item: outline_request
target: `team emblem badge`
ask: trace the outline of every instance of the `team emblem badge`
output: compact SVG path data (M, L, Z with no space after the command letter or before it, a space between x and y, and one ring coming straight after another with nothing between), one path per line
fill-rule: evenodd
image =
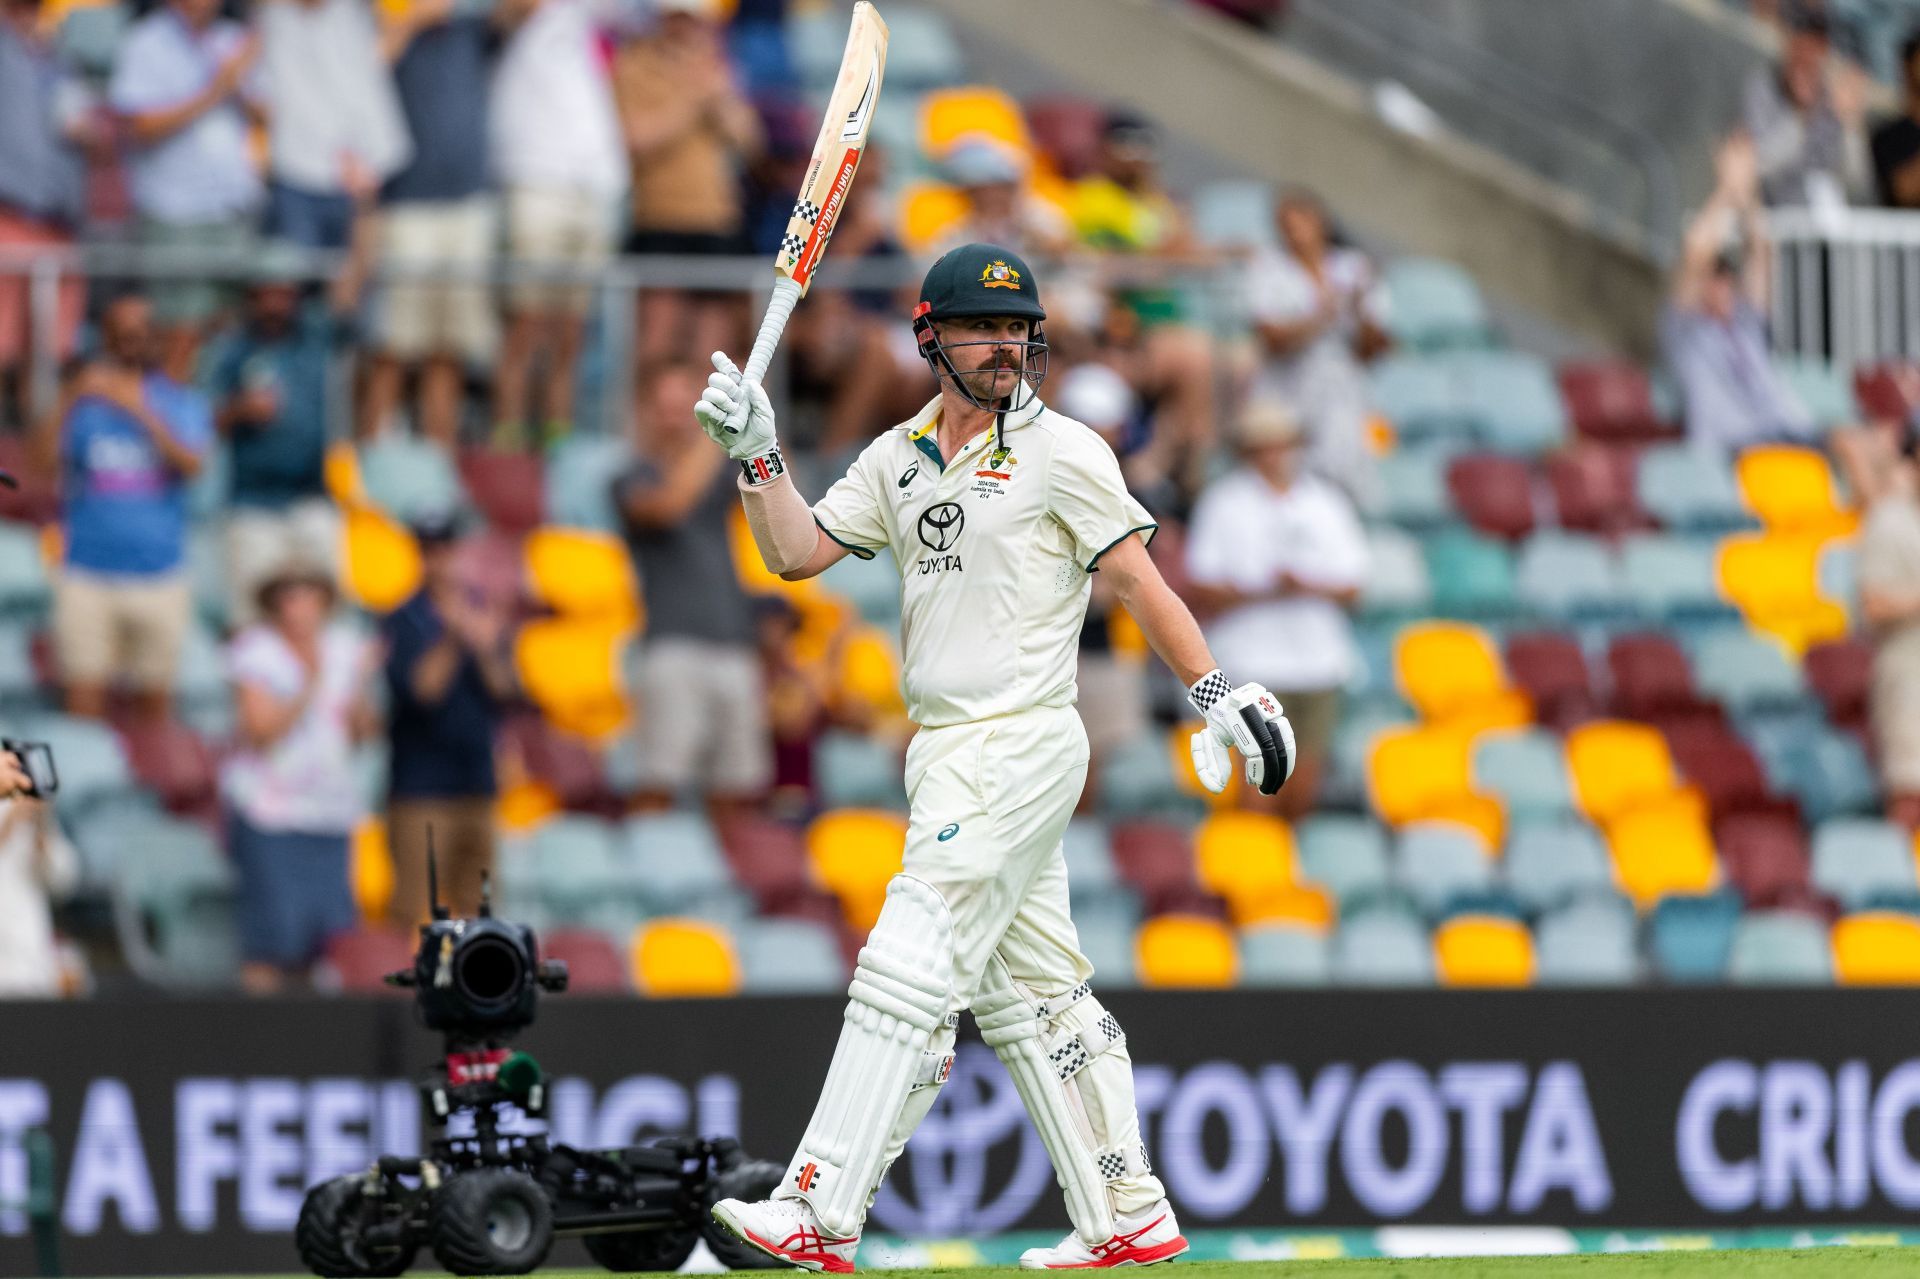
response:
M981 273L980 282L987 288L1002 288L1020 291L1020 272L1003 260L995 260L986 266Z

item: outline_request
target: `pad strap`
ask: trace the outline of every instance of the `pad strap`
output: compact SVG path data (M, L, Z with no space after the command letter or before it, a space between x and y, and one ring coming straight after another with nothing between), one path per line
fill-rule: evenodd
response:
M1064 1033L1051 1039L1047 1046L1047 1055L1060 1081L1065 1082L1090 1064L1092 1060L1116 1045L1124 1042L1124 1032L1110 1012L1103 1012L1097 1022L1077 1034Z

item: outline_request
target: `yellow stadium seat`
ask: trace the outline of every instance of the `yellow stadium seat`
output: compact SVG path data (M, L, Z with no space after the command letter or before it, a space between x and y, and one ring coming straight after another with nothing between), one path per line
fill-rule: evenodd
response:
M1449 720L1459 715L1479 721L1490 706L1511 706L1514 696L1501 658L1486 633L1475 626L1450 621L1412 625L1401 631L1394 645L1395 675L1400 688L1423 720ZM1521 723L1526 722L1527 710L1523 697Z
M900 687L900 665L892 640L878 628L860 625L850 633L843 644L837 684L841 696L879 713L889 715L904 714L905 709Z
M1831 935L1836 978L1843 985L1920 985L1920 920L1900 912L1869 911L1844 917L1835 923Z
M1824 454L1810 448L1780 445L1751 448L1740 454L1735 463L1736 478L1745 504L1769 531L1823 534L1848 533L1857 527L1857 517L1840 504L1834 479Z
M367 500L357 450L350 442L340 441L329 446L324 456L323 480L327 493L337 505L347 508L365 504Z
M1232 902L1235 924L1242 928L1270 925L1286 925L1324 934L1330 930L1337 916L1334 900L1328 892L1314 884L1301 883L1275 886Z
M1611 853L1615 877L1622 891L1643 908L1650 907L1663 897L1676 894L1690 895L1710 892L1721 882L1715 849L1704 811L1693 795L1677 794L1665 800L1645 803L1614 818L1606 827L1606 837Z
M1679 781L1665 739L1651 726L1624 721L1597 721L1574 728L1566 737L1566 759L1577 803L1588 816L1603 823L1640 803L1661 799L1676 790Z
M604 740L625 725L629 712L621 672L621 659L631 631L618 621L556 617L536 619L522 626L515 637L515 667L523 691L555 725L591 740Z
M1447 920L1435 931L1433 945L1437 976L1441 985L1459 987L1522 987L1532 984L1535 972L1535 955L1531 935L1522 923L1505 917L1466 915Z
M1019 103L1000 89L984 86L965 86L928 92L920 101L920 147L929 157L942 158L960 141L979 139L995 142L1024 157L1032 152L1031 138Z
M1232 932L1221 921L1201 916L1173 914L1154 917L1142 925L1135 939L1138 976L1143 986L1169 988L1228 988L1236 984L1238 976L1238 952Z
M602 618L631 627L638 622L641 607L629 552L614 535L597 531L547 526L533 530L525 539L523 553L526 578L534 598L557 612L571 616Z
M1805 533L1761 533L1732 535L1721 542L1715 565L1719 589L1754 628L1773 637L1798 656L1815 644L1845 636L1850 626L1846 608L1839 602L1824 598L1820 593L1818 568L1821 552L1831 538Z
M502 785L496 805L496 819L503 832L516 835L529 833L562 810L563 804L558 794L550 786L537 781L523 780Z
M1503 804L1496 798L1475 793L1462 793L1434 803L1420 820L1424 823L1434 822L1451 824L1467 830L1478 838L1489 856L1496 855L1505 843L1506 816Z
M371 927L383 926L394 889L395 877L385 824L379 818L366 818L355 828L351 848L351 884L353 894L362 922Z
M1295 884L1297 860L1292 830L1284 820L1266 813L1216 812L1200 823L1194 837L1196 871L1201 885L1227 901L1237 923L1254 900Z
M862 934L871 929L883 904L887 882L901 870L907 828L905 818L898 813L876 810L849 809L826 812L812 822L806 836L809 861L816 879L839 899L848 925Z
M718 926L699 920L660 918L638 926L629 947L634 986L648 997L704 997L737 995L741 985L740 965L729 935Z
M1434 809L1471 794L1470 769L1472 735L1449 727L1417 725L1383 732L1370 749L1367 770L1369 792L1374 810L1387 822L1397 825L1431 816Z
M396 608L419 590L422 569L418 548L410 532L390 517L365 507L347 510L344 519L344 581L346 593L353 602L370 611L383 614Z
M904 191L899 200L899 233L906 246L913 251L926 251L966 218L969 212L969 204L964 194L955 188L935 183L915 183Z

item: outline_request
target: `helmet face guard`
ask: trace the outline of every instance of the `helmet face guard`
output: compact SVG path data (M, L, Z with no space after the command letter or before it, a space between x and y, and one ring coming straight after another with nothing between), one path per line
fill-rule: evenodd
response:
M914 308L912 324L919 350L943 387L950 387L969 403L980 409L993 412L1017 412L1033 402L1047 375L1048 349L1042 320L1032 320L1026 341L989 340L942 342L930 303L923 301ZM950 352L972 347L1023 348L1020 375L1013 393L1004 397L982 398L967 384L967 377L953 363Z

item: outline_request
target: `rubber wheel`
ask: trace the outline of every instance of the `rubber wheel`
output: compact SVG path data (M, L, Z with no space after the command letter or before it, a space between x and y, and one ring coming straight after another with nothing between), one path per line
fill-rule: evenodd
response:
M745 1243L714 1221L709 1213L703 1216L701 1232L715 1258L732 1270L787 1268L788 1264ZM769 1198L784 1178L784 1167L762 1162L756 1167L747 1167L723 1176L713 1199L736 1198L751 1202Z
M581 1239L593 1260L608 1270L618 1272L675 1271L690 1257L700 1238L699 1232L692 1229L658 1229L643 1231L587 1234Z
M457 1275L504 1275L529 1273L543 1262L553 1242L552 1208L540 1185L524 1173L501 1168L485 1168L454 1175L435 1194L431 1211L431 1236L434 1255L443 1267Z
M361 1176L343 1176L314 1186L305 1197L296 1226L295 1243L302 1262L317 1275L330 1279L385 1279L402 1274L414 1260L415 1250L411 1245L370 1252L361 1244L361 1229L369 1223Z

